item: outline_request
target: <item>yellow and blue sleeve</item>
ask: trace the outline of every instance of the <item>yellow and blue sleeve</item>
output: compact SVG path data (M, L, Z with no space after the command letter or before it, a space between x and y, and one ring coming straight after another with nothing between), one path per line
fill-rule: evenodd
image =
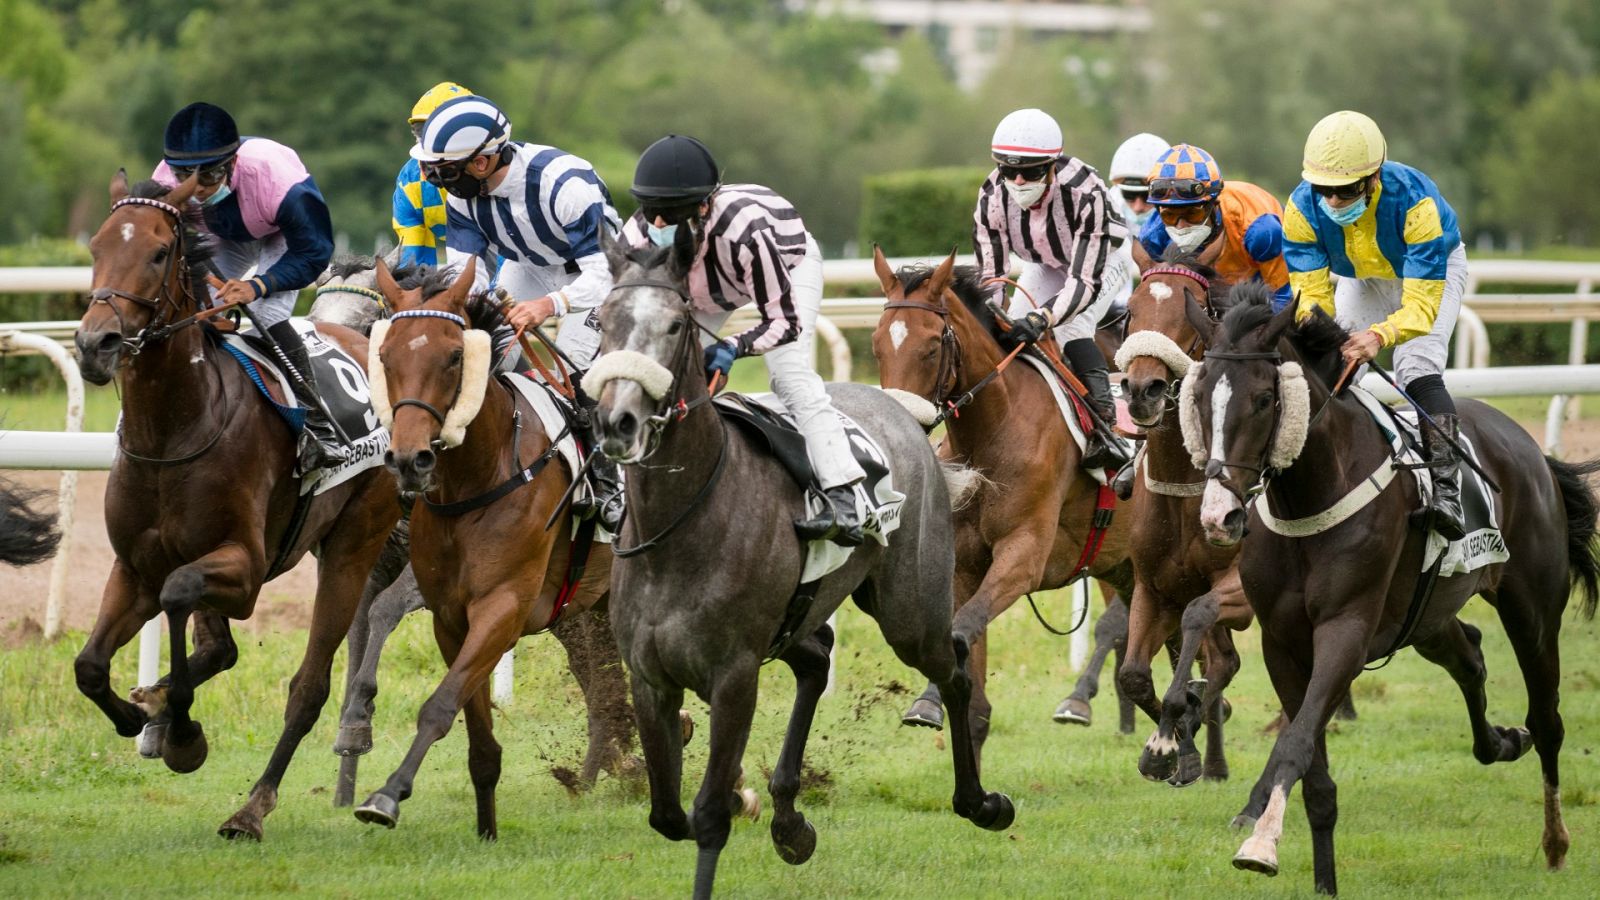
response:
M1292 197L1285 210L1283 226L1283 261L1287 270L1290 289L1298 296L1297 317L1302 318L1311 314L1314 309L1321 308L1330 316L1335 314L1333 287L1331 282L1328 257L1309 220L1298 204L1298 197Z

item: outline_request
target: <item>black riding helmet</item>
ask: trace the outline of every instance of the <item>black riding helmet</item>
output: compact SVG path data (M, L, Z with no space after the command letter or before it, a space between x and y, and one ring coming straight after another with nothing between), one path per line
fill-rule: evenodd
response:
M703 203L720 185L719 168L710 152L700 141L688 136L669 134L650 145L639 159L630 193L643 205L657 208Z

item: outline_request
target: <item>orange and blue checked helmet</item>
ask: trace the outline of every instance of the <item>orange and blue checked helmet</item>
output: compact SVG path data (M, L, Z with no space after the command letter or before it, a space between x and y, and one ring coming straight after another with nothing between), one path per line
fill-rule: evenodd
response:
M1202 149L1186 143L1173 145L1160 157L1150 171L1148 178L1149 188L1148 200L1152 205L1165 206L1195 205L1216 198L1220 193L1224 184L1220 168L1211 155Z

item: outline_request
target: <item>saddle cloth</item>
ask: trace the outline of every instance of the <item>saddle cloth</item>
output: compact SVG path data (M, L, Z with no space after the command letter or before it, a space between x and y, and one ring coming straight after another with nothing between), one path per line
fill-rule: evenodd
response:
M1510 559L1509 554L1499 528L1495 501L1490 488L1471 467L1460 463L1458 470L1461 503L1465 521L1465 537L1458 541L1448 541L1436 532L1430 532L1422 566L1425 572L1440 554L1444 554L1439 573L1441 577L1463 574ZM1348 388L1366 408L1400 462L1413 465L1425 461L1415 449L1422 441L1415 410L1396 410L1356 385ZM1433 490L1432 469L1421 468L1408 470L1416 479L1423 509L1430 503ZM1482 463L1470 438L1462 431L1457 440L1474 460ZM1408 441L1401 438L1402 431L1409 437Z
M728 421L759 437L805 490L806 516L821 515L827 503L814 479L802 436L783 404L773 393L741 395L726 392L715 399L713 406ZM898 528L905 495L894 488L887 455L875 440L851 418L835 410L843 426L852 454L867 476L853 488L866 537L886 546L888 535ZM809 541L800 584L812 582L842 567L854 549L825 540Z
M1070 396L1062 384L1060 378L1047 364L1028 353L1022 353L1018 358L1036 369L1050 388L1059 410L1081 455L1086 447L1086 436L1074 398ZM1127 413L1125 402L1117 395L1116 400L1118 422L1112 424L1130 432L1136 429ZM1100 485L1108 482L1105 470L1087 470ZM1126 455L1131 458L1134 451L1132 443L1118 436Z
M561 436L556 442L558 455L566 466L570 478L575 478L582 466L582 458L576 437L568 426L573 415L570 403L534 372L520 373L514 372L500 375L504 382L525 399L534 410L546 435L553 437ZM592 492L589 481L581 478L573 494L573 501L587 500ZM595 531L596 540L602 543L612 543L613 535L598 524ZM619 470L619 477L626 478Z
M331 341L324 339L310 320L297 318L291 320L306 348L321 397L353 445L346 448L347 462L301 475L301 494L312 492L319 495L369 469L382 465L391 438L372 409L366 368ZM252 331L219 335L222 347L239 363L254 384L297 436L302 429L307 411L295 402L293 390L267 340Z

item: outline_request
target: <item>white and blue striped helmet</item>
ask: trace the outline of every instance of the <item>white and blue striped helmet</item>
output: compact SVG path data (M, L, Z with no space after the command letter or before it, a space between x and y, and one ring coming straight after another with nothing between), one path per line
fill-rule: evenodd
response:
M410 150L410 157L422 162L435 162L459 160L498 149L510 139L511 124L503 112L489 100L475 94L452 99L436 108L426 119L419 142Z

